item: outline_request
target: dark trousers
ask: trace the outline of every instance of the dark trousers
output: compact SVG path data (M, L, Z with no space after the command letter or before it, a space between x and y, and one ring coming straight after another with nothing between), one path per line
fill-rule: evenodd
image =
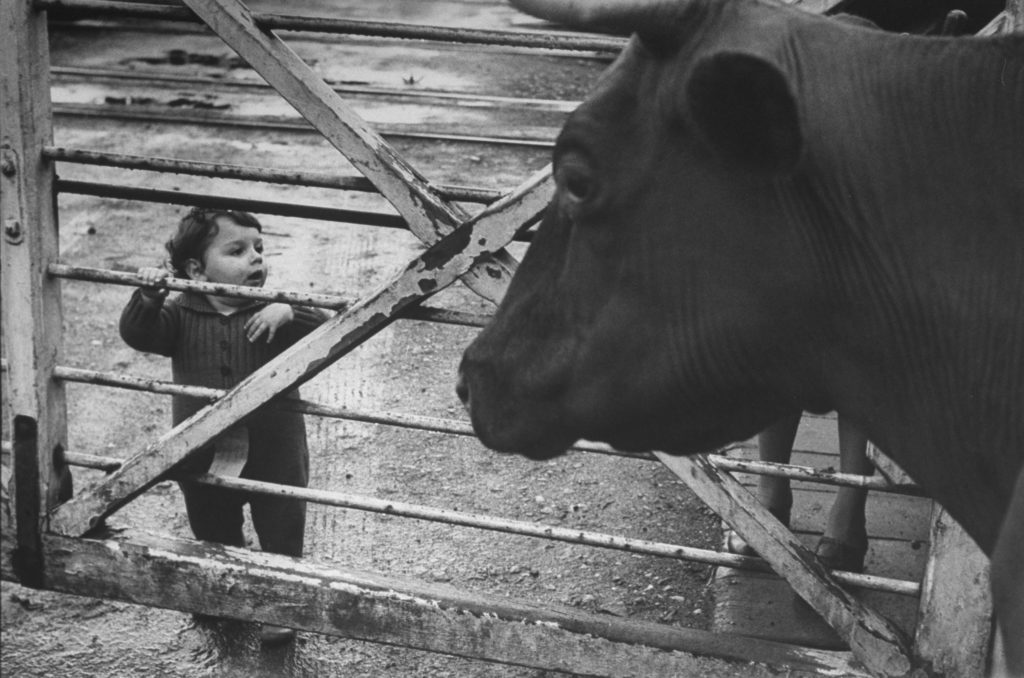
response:
M263 551L298 557L303 555L306 502L298 499L228 489L201 484L181 477L178 484L183 493L190 525L197 539L234 546L244 546L243 527L243 507L248 502L254 527ZM300 487L308 486L308 455L303 434L302 444L281 455L281 447L274 452L258 442L249 448L249 458L240 474L242 478ZM198 455L193 472L201 472L210 466L213 451L212 446ZM250 432L250 441L262 439L252 437Z
M234 546L244 546L243 527L243 506L249 502L253 524L263 551L298 557L303 556L303 551L306 504L301 500L239 491L204 485L190 481L178 481L183 493L190 525L196 539Z

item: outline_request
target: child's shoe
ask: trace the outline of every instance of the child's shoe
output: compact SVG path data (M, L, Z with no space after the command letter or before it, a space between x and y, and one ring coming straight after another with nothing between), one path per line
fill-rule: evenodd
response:
M290 642L295 638L296 634L295 630L285 627L268 624L261 624L259 632L260 642L264 645L271 646L283 644Z

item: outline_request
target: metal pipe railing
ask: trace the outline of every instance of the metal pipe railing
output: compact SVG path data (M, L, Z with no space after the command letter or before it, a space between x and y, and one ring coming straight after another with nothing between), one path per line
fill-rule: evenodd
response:
M260 12L253 12L256 25L265 30L289 31L342 34L366 37L420 40L464 44L594 52L617 54L626 44L625 38L579 35L566 35L561 33L490 30L408 24L402 23L288 15ZM118 2L98 0L35 0L33 6L40 10L75 10L96 17L114 16L194 23L200 22L192 11L178 5Z
M221 476L207 473L199 475L193 480L211 486L291 498L319 504L518 535L706 564L712 566L764 572L772 572L770 566L763 559L698 548L523 521L338 492L282 485L254 480ZM832 570L832 577L845 585L908 596L920 596L921 583L879 576ZM121 459L69 452L63 455L68 464L111 472L120 468ZM10 443L3 441L4 449L9 452Z
M57 179L54 186L61 193L165 204L224 209L243 210L260 214L320 220L324 221L408 230L408 224L400 215L349 209L242 198L138 187L124 185ZM524 227L514 236L513 240L529 242L532 238L532 231Z
M482 107L537 111L566 114L571 113L582 101L541 98L533 98L429 89L399 89L366 85L339 84L325 78L326 83L337 93L349 97L360 96L403 101L412 104L426 102L478 109ZM271 91L272 87L264 81L220 78L192 74L181 75L146 69L116 69L95 67L83 68L67 66L52 66L50 70L51 76L56 79L93 82L100 81L127 81L149 86L156 85L170 85L192 89L198 87L209 87L216 90Z
M708 454L708 459L717 467L727 471L768 475L827 485L851 487L911 496L925 496L917 485L892 484L880 477L840 473L796 465L738 459L718 454ZM361 410L346 407L330 406L304 400L295 399L281 402L283 407L306 414L473 437L475 434L470 423L460 420ZM186 385L140 377L56 365L54 372L55 377L69 381L125 388L156 393L188 396L213 401L225 396L226 390ZM582 442L570 448L574 451L587 452L645 460L655 460L654 455L621 452L601 443Z
M377 188L364 176L344 175L327 172L312 172L205 162L181 159L120 154L73 148L45 146L42 155L50 160L78 164L115 167L125 169L173 173L218 178L365 192L378 192ZM503 193L497 190L453 185L434 185L437 194L447 200L488 204L502 197Z
M56 189L60 193L149 202L154 203L250 211L260 214L313 219L335 222L408 230L407 222L399 215L321 206L299 204L216 195L212 195L93 182L58 179L55 183Z
M348 307L351 300L338 295L297 292L242 286L208 283L179 278L170 278L163 284L168 290L187 291L263 301L298 304L331 310L341 310ZM144 286L143 280L133 273L64 264L50 264L47 269L50 276L64 279L139 287ZM491 316L429 306L420 304L405 311L399 316L405 319L429 321L463 326L482 327L488 323Z

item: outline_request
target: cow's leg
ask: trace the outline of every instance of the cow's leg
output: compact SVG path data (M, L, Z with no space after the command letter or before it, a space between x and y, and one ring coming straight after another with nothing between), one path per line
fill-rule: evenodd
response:
M1021 469L991 560L991 580L994 614L997 621L996 638L1001 641L1002 652L1000 657L998 642L993 655L993 676L1019 678L1024 677L1024 577L1021 573L1024 560L1024 469Z
M777 422L760 433L758 437L759 459L766 462L789 463L797 430L803 412L797 412ZM789 478L785 478L761 475L758 481L758 496L760 503L785 525L789 526L792 501L792 495ZM727 534L727 547L730 552L742 555L757 555L739 534L730 529Z
M839 488L828 517L822 538L815 552L826 567L858 572L862 570L868 544L865 520L866 489L843 486ZM867 437L844 417L838 417L838 431L840 458L840 472L861 475L872 475L875 469L866 454Z
M788 463L791 458L796 433L803 413L798 412L777 422L760 433L758 437L759 457L761 461L781 463ZM785 524L789 524L788 518L792 504L792 494L789 479L764 475L759 477L758 494L760 502Z

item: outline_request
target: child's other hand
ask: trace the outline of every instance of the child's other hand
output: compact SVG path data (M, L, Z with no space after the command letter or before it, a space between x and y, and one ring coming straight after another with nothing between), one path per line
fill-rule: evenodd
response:
M165 285L165 281L171 277L171 273L166 269L157 267L143 267L138 269L137 276L142 279L145 286L141 288L143 295L151 299L161 299L167 295L168 291Z
M263 308L247 321L245 328L248 340L253 344L262 334L267 333L266 343L271 343L278 329L293 320L294 314L290 305L281 303L273 303Z

